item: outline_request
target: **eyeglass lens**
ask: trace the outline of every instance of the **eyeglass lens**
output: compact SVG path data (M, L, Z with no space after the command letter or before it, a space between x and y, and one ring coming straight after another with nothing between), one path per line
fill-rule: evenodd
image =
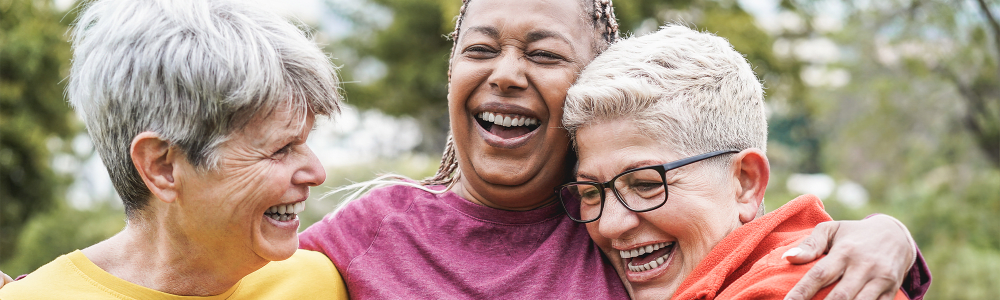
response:
M666 186L660 173L654 169L641 169L619 175L610 182L615 188L613 195L624 202L627 207L635 211L641 211L653 208L665 202L667 197ZM567 211L571 217L579 221L589 221L600 217L602 206L602 199L606 190L595 184L578 183L564 186L559 192ZM603 199L607 201L612 199Z

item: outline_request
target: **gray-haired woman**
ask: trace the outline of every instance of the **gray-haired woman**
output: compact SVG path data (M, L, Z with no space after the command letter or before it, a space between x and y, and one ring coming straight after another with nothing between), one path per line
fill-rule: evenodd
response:
M301 299L346 298L338 271L323 254L297 249L298 213L302 211L310 188L323 182L326 175L317 158L305 143L316 115L330 115L338 112L339 98L335 70L328 58L295 26L278 16L243 1L213 0L106 0L90 3L81 14L73 33L73 59L68 92L69 100L84 121L125 207L127 226L119 234L87 248L64 255L0 290L1 299L174 299L183 296L209 296L213 299Z

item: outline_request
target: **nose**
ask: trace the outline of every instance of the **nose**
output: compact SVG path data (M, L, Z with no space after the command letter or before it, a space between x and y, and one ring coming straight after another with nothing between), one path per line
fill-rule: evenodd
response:
M606 238L611 239L618 239L639 225L639 216L634 212L628 209L619 201L610 189L605 189L605 201L601 217L597 220L599 233Z
M303 144L303 153L306 157L304 165L297 170L295 172L292 177L292 183L298 185L317 186L325 182L326 176L326 172L318 158L312 150L308 146Z
M494 88L498 90L502 93L507 93L520 90L526 90L528 81L525 75L524 64L525 62L522 56L519 49L513 49L509 48L501 52L502 58L496 61L496 65L488 79L489 84Z

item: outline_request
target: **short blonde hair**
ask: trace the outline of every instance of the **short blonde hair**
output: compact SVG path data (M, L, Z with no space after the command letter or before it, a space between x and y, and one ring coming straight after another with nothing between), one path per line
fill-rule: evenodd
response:
M762 85L753 72L747 60L724 39L709 33L701 33L681 25L666 25L653 34L625 39L613 45L588 65L568 93L564 108L563 124L577 145L576 134L579 129L596 122L619 120L631 120L642 133L662 141L679 154L688 156L719 150L742 150L755 147L765 152L767 141L767 127L764 109Z

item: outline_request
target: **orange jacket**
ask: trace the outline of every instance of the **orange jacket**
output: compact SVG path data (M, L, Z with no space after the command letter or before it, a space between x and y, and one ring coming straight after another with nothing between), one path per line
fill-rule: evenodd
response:
M684 281L671 299L783 299L785 295L816 262L800 265L792 265L780 256L786 251L798 245L800 241L807 237L818 223L832 220L824 210L822 203L815 195L803 195L772 212L743 225L732 232L717 245L713 249ZM823 299L836 284L821 289L813 299ZM906 296L900 290L894 299L906 300Z

